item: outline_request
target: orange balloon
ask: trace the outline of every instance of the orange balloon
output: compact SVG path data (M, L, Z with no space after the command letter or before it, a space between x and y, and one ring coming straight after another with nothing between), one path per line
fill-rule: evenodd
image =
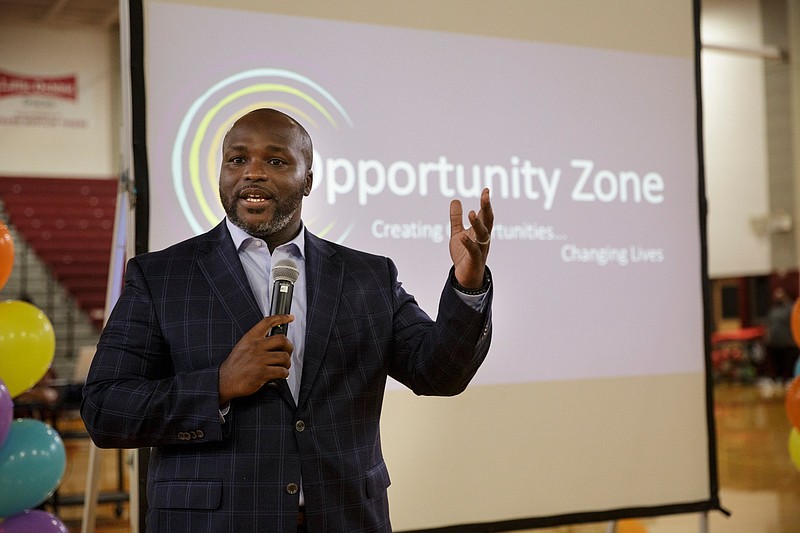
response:
M792 309L790 326L793 338L796 344L800 347L800 297L794 304Z
M14 246L13 239L6 225L0 222L0 290L4 287L10 276L14 260Z
M785 392L785 405L787 416L793 427L800 429L800 377L795 377Z
M617 522L617 533L647 533L647 529L643 522L639 520L635 519L622 519Z

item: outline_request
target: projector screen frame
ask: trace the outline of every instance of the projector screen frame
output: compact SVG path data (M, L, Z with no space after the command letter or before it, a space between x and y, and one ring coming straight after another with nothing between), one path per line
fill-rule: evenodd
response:
M659 506L629 507L599 511L580 512L549 516L539 516L495 522L463 524L437 528L419 529L414 531L504 531L532 528L551 527L573 524L617 520L625 518L640 518L687 513L704 513L715 510L724 511L719 500L718 470L716 452L716 431L713 413L713 379L711 369L711 341L710 285L708 274L705 180L703 145L700 51L700 0L692 0L694 40L694 54L697 140L698 186L701 256L701 276L705 354L706 410L709 469L709 498L698 501L691 501ZM123 102L123 106L130 106L132 144L130 148L135 190L135 251L138 255L149 251L150 218L149 203L145 71L144 0L120 0L120 7L129 11L130 31L130 58L123 58L123 65L129 64L131 72L122 74L130 76L131 90L131 102ZM139 522L143 525L147 504L145 491L147 472L147 461L141 461L138 487L140 498ZM146 458L149 450L140 450Z

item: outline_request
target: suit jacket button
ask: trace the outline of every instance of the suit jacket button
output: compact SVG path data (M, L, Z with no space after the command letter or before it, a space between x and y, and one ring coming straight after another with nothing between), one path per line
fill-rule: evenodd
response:
M288 494L292 495L296 494L299 490L299 488L298 484L294 483L290 483L286 486L286 490Z
M204 432L201 430L197 430L196 433L196 437L199 439L203 439L204 437Z
M187 440L190 438L187 432L179 432L178 435L179 440Z
M304 421L300 420L298 420L295 425L295 427L296 431L301 432L303 432L306 426L305 425Z

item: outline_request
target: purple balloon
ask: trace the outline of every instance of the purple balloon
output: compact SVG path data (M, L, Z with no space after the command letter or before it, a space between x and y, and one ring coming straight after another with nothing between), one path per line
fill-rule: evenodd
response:
M65 525L53 514L42 510L28 510L7 518L4 522L0 523L0 533L70 533Z
M0 447L1 447L7 436L10 430L13 418L13 402L11 398L9 390L1 378L0 380Z

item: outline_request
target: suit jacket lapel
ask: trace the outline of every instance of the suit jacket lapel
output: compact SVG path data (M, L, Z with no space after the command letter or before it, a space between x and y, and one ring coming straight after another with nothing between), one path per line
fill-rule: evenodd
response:
M260 309L250 287L249 282L240 261L232 240L223 222L203 236L198 248L198 265L216 295L236 325L240 337L248 330L250 325L262 318Z
M325 241L306 231L305 251L306 261L307 321L300 394L298 403L301 408L310 394L322 363L336 314L338 299L341 293L344 273L344 265L334 249Z

